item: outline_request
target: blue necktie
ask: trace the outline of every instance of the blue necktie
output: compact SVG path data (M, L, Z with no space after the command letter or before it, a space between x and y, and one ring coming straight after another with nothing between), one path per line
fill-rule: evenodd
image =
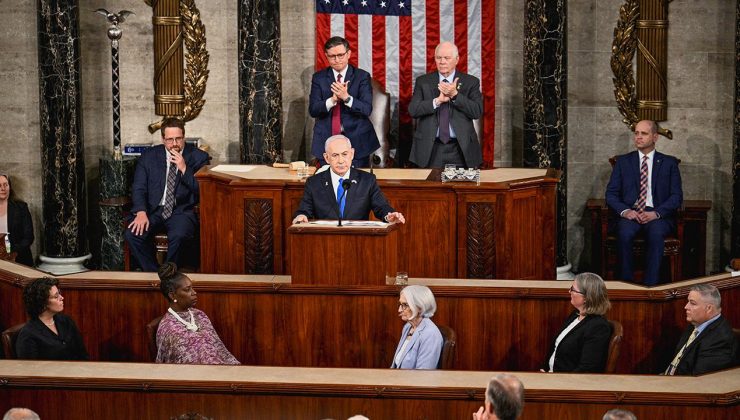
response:
M346 197L347 196L343 197L344 190L343 183L343 178L340 178L338 182L337 193L337 203L339 207L340 217L343 217L343 214L345 206L346 201Z

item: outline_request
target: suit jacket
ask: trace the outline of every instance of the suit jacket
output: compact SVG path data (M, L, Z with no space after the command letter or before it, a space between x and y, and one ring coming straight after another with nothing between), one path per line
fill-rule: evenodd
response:
M653 209L663 218L673 218L677 209L681 206L683 198L681 179L676 158L655 151L652 174L650 182L653 200ZM618 214L627 209L631 209L639 197L640 187L640 158L638 150L618 157L606 189L606 201L609 207Z
M373 98L370 75L364 70L348 65L344 81L349 81L348 92L353 98L351 108L341 102L336 105L341 107L341 121L343 132L350 140L354 149L356 158L364 158L379 148L380 144L373 126L369 119L372 109L372 98ZM311 152L315 157L321 157L324 151L324 143L332 134L332 112L326 110L326 100L333 95L330 88L335 79L331 66L313 74L309 102L309 113L315 120Z
M481 118L483 111L483 103L479 80L471 75L456 71L454 78L459 78L458 85L458 94L454 100L450 102L450 121L468 167L479 167L482 162L481 146L474 128L472 120ZM418 119L409 160L420 167L428 166L431 156L434 141L437 135L439 107L434 110L433 99L439 96L439 72L433 72L417 78L412 98L409 105L409 113L412 117Z
M351 187L347 190L345 207L343 219L352 220L368 220L371 209L377 218L383 221L387 214L395 211L388 203L377 183L375 176L366 172L352 168L350 172ZM339 208L331 180L330 170L326 170L309 178L306 183L303 197L294 217L300 214L304 215L309 219L338 219Z
M57 336L36 317L32 319L20 330L16 342L16 353L18 359L55 360L88 360L88 355L81 336L73 320L60 312L53 317L58 332Z
M698 375L732 367L736 364L736 342L732 328L727 319L721 316L706 327L686 349L675 371L674 375ZM671 356L671 360L684 345L693 331L695 326L690 325L683 333L674 352Z
M31 216L27 204L21 201L8 200L7 215L8 232L10 236L11 250L17 253L16 262L29 266L33 266L34 262L30 247L34 240L33 226Z
M604 317L599 315L586 315L561 341L558 346L553 366L553 372L580 372L603 373L605 369L609 343L612 332L612 327ZM567 318L558 333L553 340L542 367L545 371L549 371L549 360L555 348L555 340L566 327L578 317L577 309Z
M132 188L132 214L143 210L149 215L153 213L160 204L164 193L167 172L166 159L166 153L164 145L157 145L144 152L138 160ZM208 154L189 144L186 144L183 153L187 168L185 173L177 172L175 191L176 202L172 215L192 211L193 206L199 202L199 187L194 175L202 166L207 164L210 158Z
M436 369L438 364L443 344L443 338L437 326L428 318L423 318L404 351L400 365L396 365L395 359L401 349L411 327L411 323L406 323L402 331L400 341L394 354L394 358L391 368L408 369Z

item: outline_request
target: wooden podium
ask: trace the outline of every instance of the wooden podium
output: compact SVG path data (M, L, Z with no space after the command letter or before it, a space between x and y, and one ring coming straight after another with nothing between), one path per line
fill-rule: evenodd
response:
M398 249L398 234L399 224L387 224L379 222L355 221L345 220L342 226L337 226L336 221L321 221L310 223L294 224L287 229L288 234L289 252L293 256L290 261L292 284L353 285L385 285L387 276L394 276L399 268Z

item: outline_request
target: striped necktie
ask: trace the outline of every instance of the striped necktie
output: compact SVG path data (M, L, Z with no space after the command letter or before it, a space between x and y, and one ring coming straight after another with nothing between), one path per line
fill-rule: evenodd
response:
M647 194L648 180L648 156L644 156L642 161L640 175L640 191L638 200L636 206L636 210L639 212L644 212L646 205Z
M692 333L689 337L686 343L681 348L677 353L671 363L665 371L665 375L674 375L677 367L681 360L685 351L690 344L694 341L698 334L698 329L695 327Z
M167 182L167 189L162 214L163 219L167 219L171 216L175 203L175 191L176 177L177 169L175 163L170 163L168 170L166 184Z

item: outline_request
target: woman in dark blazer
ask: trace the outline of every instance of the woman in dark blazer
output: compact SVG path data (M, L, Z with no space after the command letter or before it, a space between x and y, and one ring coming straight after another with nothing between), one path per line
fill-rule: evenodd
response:
M586 372L603 373L606 363L609 343L612 332L611 326L604 316L609 309L610 304L604 282L599 275L591 273L582 273L576 276L569 290L572 305L575 309L571 315L566 319L560 331L554 340L547 355L547 359L543 362L541 372Z
M25 326L19 331L15 346L18 359L57 360L88 360L88 355L79 331L71 318L63 314L64 304L64 299L58 287L59 283L57 279L46 277L33 280L23 289L23 300L29 319Z
M33 266L34 262L30 247L34 240L33 227L31 216L26 203L21 201L17 201L12 198L12 193L9 176L5 174L0 174L0 232L10 234L11 252L17 252L16 262L29 266Z

